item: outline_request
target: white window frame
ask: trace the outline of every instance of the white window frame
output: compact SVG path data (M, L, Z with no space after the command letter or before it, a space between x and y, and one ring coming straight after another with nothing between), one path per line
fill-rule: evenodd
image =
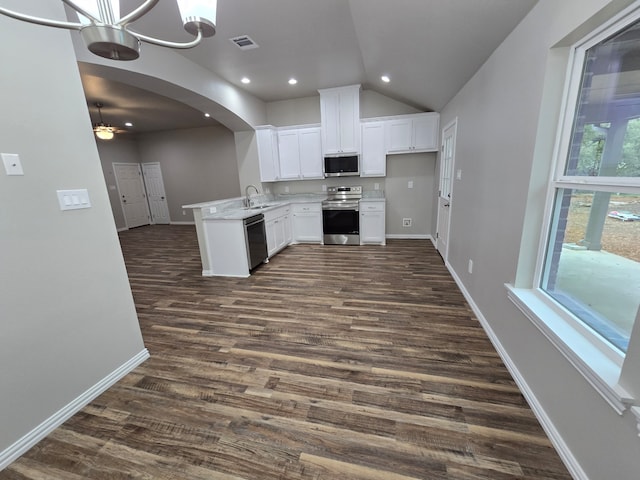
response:
M634 398L618 384L625 355L540 288L546 260L550 235L555 227L553 223L556 196L559 189L568 189L630 193L640 193L640 178L619 177L589 177L564 175L580 90L585 57L588 49L640 19L640 8L637 1L633 6L620 13L571 47L565 83L559 126L553 154L554 163L548 183L542 230L538 247L536 266L532 281L533 288L518 288L507 284L509 299L517 306L620 415L635 403ZM640 430L640 411L634 413L638 418Z

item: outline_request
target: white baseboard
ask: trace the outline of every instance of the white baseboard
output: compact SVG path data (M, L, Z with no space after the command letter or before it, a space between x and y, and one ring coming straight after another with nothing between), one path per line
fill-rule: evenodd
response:
M386 239L415 239L430 240L432 239L431 235L425 234L387 234L385 235Z
M128 231L129 230L128 227L124 227L122 228L118 228L117 231L118 232Z
M41 440L114 384L134 369L143 362L150 356L146 348L94 385L32 430L6 449L0 453L0 471L2 470L34 446Z
M173 225L195 225L195 221L186 221L180 222L172 221L168 224Z
M447 262L446 266L486 333L532 410L569 472L575 480L590 480L562 437L538 400L533 391L528 385L526 381L504 348L488 322L465 287L460 278L452 267Z

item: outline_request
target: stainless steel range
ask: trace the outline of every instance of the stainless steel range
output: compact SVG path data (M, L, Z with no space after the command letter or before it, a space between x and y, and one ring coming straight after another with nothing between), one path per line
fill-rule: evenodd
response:
M328 187L327 192L328 196L326 200L322 202L323 218L323 236L324 244L343 245L359 245L360 241L359 228L359 201L362 197L362 186L340 186L338 187Z

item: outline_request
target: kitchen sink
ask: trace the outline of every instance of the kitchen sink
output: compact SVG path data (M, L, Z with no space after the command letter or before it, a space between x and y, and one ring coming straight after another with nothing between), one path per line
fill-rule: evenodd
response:
M257 205L259 206L244 207L245 210L259 210L264 209L270 207L267 205Z

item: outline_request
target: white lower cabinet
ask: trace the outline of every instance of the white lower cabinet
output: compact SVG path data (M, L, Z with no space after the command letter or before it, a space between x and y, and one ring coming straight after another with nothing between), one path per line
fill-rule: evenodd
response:
M264 214L265 220L265 226L267 241L268 256L271 257L291 243L292 238L291 231L291 214L290 216L291 207L288 205L283 207L265 212Z
M385 200L378 201L360 201L360 244L375 244L386 245L385 222Z
M292 204L292 209L293 243L322 243L322 212L321 203L302 203L300 204Z

